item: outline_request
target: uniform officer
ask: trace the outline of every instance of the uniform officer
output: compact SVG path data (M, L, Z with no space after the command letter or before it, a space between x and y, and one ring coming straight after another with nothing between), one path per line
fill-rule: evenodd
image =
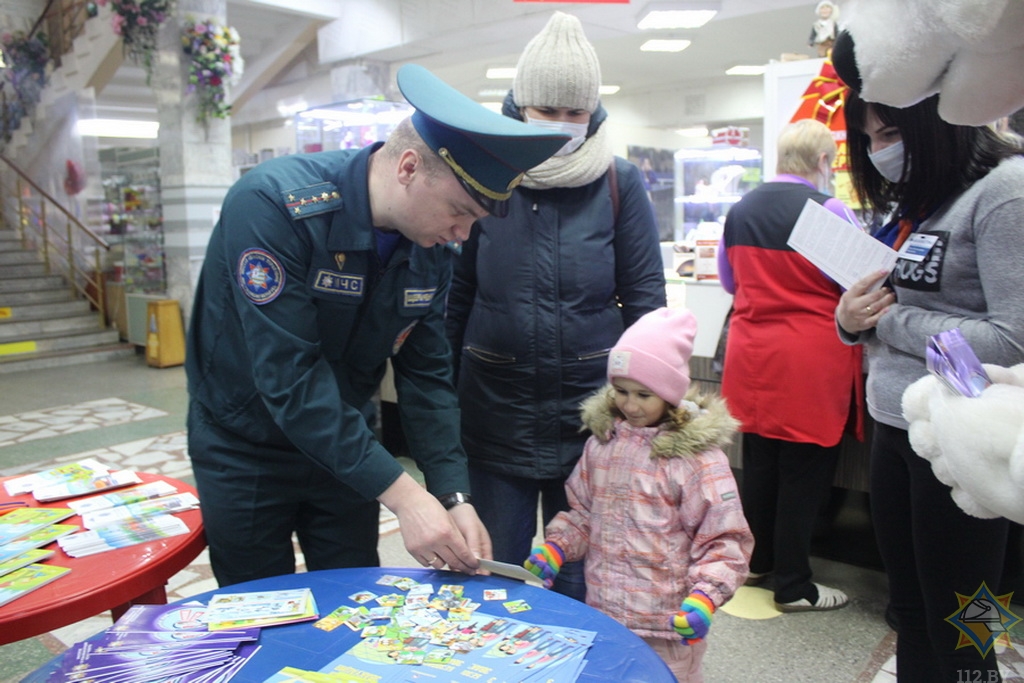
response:
M444 245L465 240L475 219L507 211L505 203L525 171L545 160L567 141L566 135L544 131L493 113L455 91L422 67L407 64L398 71L398 87L416 111L384 141L363 149L279 157L254 167L229 190L208 247L193 306L186 364L190 397L188 439L214 574L221 586L295 571L292 535L295 531L309 570L377 565L379 501L397 515L406 548L422 565L474 573L480 556L490 558L490 540L471 503L443 315L453 253ZM393 364L401 419L411 453L426 477L425 491L377 441L361 412L381 382L389 357Z

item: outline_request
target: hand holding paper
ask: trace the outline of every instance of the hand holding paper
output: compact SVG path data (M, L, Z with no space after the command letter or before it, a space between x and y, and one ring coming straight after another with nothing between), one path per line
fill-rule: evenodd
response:
M897 262L897 252L857 227L843 220L809 198L788 239L788 245L807 259L845 289L850 289L855 283L871 273L882 270L891 271Z

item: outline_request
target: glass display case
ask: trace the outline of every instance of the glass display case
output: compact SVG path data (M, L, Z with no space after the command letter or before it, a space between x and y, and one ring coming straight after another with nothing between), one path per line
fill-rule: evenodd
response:
M295 114L296 149L301 153L343 149L360 148L377 141L384 141L397 124L413 112L413 108L407 103L365 98L313 108Z
M680 149L674 155L674 242L685 242L688 236L701 222L721 221L730 208L745 193L762 182L761 154L759 150L747 147L724 146L695 149Z
M163 292L166 288L163 229L159 171L159 150L155 148L118 148L101 150L100 157L104 202L101 209L103 226L108 230L104 237L111 245L107 275L108 282L121 283L127 293L150 293Z

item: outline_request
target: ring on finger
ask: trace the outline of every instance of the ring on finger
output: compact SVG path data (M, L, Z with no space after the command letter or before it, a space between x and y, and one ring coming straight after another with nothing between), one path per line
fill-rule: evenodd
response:
M871 305L867 305L865 309L866 311L869 315L873 313Z

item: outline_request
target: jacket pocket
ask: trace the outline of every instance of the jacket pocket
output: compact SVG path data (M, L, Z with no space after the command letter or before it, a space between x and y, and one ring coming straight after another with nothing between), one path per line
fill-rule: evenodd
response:
M605 358L610 354L610 348L606 348L600 350L577 355L576 360L583 361Z
M501 365L514 364L516 360L515 356L507 354L498 353L467 345L463 347L463 352L482 362L490 364Z

